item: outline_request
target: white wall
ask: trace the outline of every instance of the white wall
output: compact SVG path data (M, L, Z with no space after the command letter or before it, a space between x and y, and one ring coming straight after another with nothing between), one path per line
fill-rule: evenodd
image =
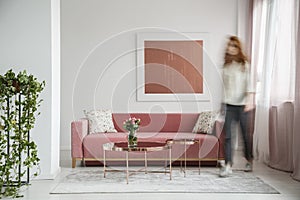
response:
M70 149L70 122L83 116L83 110L106 108L111 109L115 112L195 112L213 109L219 106L221 95L221 88L218 75L214 74L209 75L209 87L211 94L211 102L136 102L136 33L140 32L163 31L171 30L181 32L208 32L210 37L210 67L219 69L222 63L224 47L224 41L227 35L237 33L237 0L150 0L129 0L125 1L117 0L63 0L61 4L61 32L62 61L61 114L61 146L63 150Z
M13 69L16 73L25 70L30 74L36 76L39 81L45 80L46 86L40 96L44 100L40 109L41 115L37 117L36 124L31 133L33 140L37 143L38 149L38 155L41 159L40 167L42 172L38 178L53 178L59 171L59 113L59 92L55 94L54 90L59 89L60 85L53 80L53 76L59 80L59 74L52 71L60 71L59 61L57 61L57 55L52 58L52 48L59 49L59 44L56 36L53 42L51 34L54 26L59 27L58 20L55 25L51 27L51 0L29 0L25 1L13 0L0 0L0 73L3 74L9 69ZM57 10L59 5L59 0L54 0L58 6L52 8ZM59 16L58 12L55 16Z

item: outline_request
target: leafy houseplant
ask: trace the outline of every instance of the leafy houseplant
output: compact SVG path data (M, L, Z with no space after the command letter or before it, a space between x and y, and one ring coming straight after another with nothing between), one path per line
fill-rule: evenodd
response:
M29 169L34 166L38 166L40 160L37 155L37 147L34 141L30 141L30 130L34 127L36 116L41 113L37 113L39 107L43 99L39 99L39 95L44 88L46 82L38 82L36 78L32 75L28 75L25 70L16 75L12 70L8 70L4 75L0 75L0 198L5 197L20 197L19 192L20 187L24 184L29 184ZM23 177L27 174L27 181L24 181Z
M136 147L137 145L137 137L136 132L139 128L139 127L141 120L134 117L133 118L129 118L129 119L124 121L123 124L124 130L125 128L128 132L129 130L128 141L128 147Z

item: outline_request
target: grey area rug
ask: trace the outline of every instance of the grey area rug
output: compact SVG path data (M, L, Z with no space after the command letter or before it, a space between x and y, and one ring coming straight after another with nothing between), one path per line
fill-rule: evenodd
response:
M67 174L49 194L71 194L94 193L247 193L270 194L279 194L279 192L269 185L264 182L259 178L254 176L252 173L240 171L234 171L229 177L223 178L218 176L219 172L218 168L202 168L200 176L197 169L188 169L185 178L183 173L178 168L173 170L172 179L171 181L169 174L159 173L147 173L139 172L131 174L129 178L129 184L126 184L126 174L123 172L107 172L106 178L103 177L103 172L102 168L78 168L74 169Z

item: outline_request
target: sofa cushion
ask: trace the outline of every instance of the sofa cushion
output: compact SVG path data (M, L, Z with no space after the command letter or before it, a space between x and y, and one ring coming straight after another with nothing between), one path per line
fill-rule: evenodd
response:
M137 132L138 136L138 141L143 142L149 142L153 141L158 142L165 142L170 139L194 139L200 142L193 145L187 145L187 158L203 158L207 159L212 158L218 158L218 138L212 135L202 134L194 134L190 132ZM103 158L103 144L111 142L127 142L127 133L121 133L110 133L109 134L103 133L91 134L86 136L83 141L84 152L85 158ZM172 147L172 158L176 160L176 159L184 157L184 145L180 144L173 144ZM107 152L110 158L120 159L124 159L125 155L119 152ZM152 152L147 156L150 158L163 158L160 152ZM130 154L130 158L144 158L144 154L136 153Z
M218 112L214 111L207 111L205 112L201 112L199 115L197 122L195 124L192 132L195 133L203 133L212 134L213 130L213 127L216 119L218 115Z
M89 122L89 133L108 132L117 132L117 131L114 127L113 121L112 118L112 114L110 110L93 110L89 111L84 111L84 113L87 118Z

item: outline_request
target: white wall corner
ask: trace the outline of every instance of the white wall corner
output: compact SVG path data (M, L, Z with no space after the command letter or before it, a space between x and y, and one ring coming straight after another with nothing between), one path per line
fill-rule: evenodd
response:
M54 172L48 173L42 173L39 175L31 179L31 181L36 180L52 180L56 178L61 171L61 167L58 167L58 168L53 171Z
M52 81L51 82L52 86L51 87L51 145L51 172L54 171L54 173L50 173L55 175L58 170L59 172L60 148L60 89L61 85L60 78L60 72L61 68L60 61L61 60L60 55L61 51L60 50L60 0L51 0L51 73L52 71L51 77Z

